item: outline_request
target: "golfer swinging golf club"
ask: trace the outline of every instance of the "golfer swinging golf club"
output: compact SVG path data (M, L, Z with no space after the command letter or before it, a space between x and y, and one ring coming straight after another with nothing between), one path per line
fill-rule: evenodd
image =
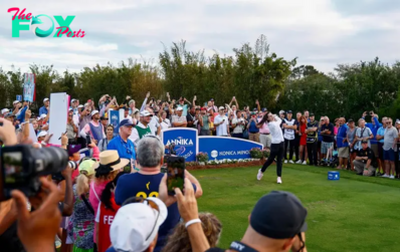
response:
M277 160L277 183L280 184L282 183L281 174L282 176L282 165L284 149L284 140L282 131L280 125L282 121L280 117L271 113L269 113L265 115L258 125L263 125L263 123L268 122L268 126L270 130L271 138L271 151L269 156L267 160L264 164L262 168L258 170L257 179L261 181L263 174L266 170L273 162L276 156Z

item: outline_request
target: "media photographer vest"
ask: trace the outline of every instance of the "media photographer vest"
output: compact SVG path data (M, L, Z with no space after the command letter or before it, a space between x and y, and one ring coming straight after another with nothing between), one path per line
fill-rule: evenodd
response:
M293 129L288 129L286 128L284 132L284 138L287 140L294 140L295 138L295 130ZM296 121L296 120L292 118L291 120L284 119L284 122L289 126L294 126Z

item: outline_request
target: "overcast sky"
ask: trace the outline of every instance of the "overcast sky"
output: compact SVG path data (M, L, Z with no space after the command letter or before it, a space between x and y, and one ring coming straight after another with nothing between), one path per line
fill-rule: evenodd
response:
M337 64L354 63L363 60L371 60L378 56L383 62L392 63L400 58L400 44L398 40L400 32L400 1L392 0L284 0L277 1L265 0L87 0L49 1L39 0L0 0L0 66L6 70L10 70L12 64L26 72L31 63L46 65L53 64L60 73L67 68L73 71L80 71L84 66L93 67L97 63L103 65L109 62L116 64L121 61L133 58L158 61L158 55L163 49L163 43L168 46L183 39L187 41L187 49L195 51L205 49L206 54L210 55L215 51L223 55L233 55L232 48L238 47L247 42L254 43L260 34L265 34L270 45L270 51L290 60L298 56L298 64L310 64L325 72L331 72ZM25 13L66 16L75 14L75 18L69 27L74 30L84 30L87 35L83 38L53 38L52 36L45 38L36 37L31 31L21 31L19 38L11 38L11 22L12 14L6 11L12 7L26 8ZM43 31L50 26L50 21L44 18Z

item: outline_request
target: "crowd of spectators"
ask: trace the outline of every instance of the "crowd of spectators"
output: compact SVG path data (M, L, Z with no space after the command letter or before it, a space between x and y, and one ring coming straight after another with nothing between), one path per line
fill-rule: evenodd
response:
M51 176L41 178L43 190L40 195L28 199L19 191L12 192L13 199L0 203L0 242L3 251L50 251L60 247L62 251L223 251L216 248L222 229L222 223L212 213L198 213L196 199L205 193L199 181L186 170L185 175L185 192L175 189L176 197L168 195L166 187L166 175L160 171L164 161L165 148L162 142L162 130L172 127L188 127L197 129L199 134L239 138L262 143L267 150L271 145L271 134L265 119L269 112L256 101L253 111L247 105L241 110L235 96L229 104L217 107L212 98L201 107L195 96L191 102L183 97L173 100L167 92L167 101L156 100L148 93L141 107L136 109L136 102L129 96L120 104L108 95L103 95L97 105L90 99L82 106L76 98L71 100L65 134L61 136L61 147L67 150L70 160L77 164L77 170L69 166L62 173L64 180L52 181ZM279 113L280 120L276 127L284 136L283 162L317 166L333 164L339 169L355 170L357 174L368 176L380 175L389 178L399 177L398 153L400 121L384 117L380 124L378 115L371 111L369 115L371 122L366 124L367 111L356 122L352 119L336 118L332 124L326 115L317 120L315 115L307 111L297 112L295 117L290 109ZM240 251L249 248L259 251L305 251L306 210L295 196L286 192L272 192L260 199L252 211L249 225L242 239L231 244L230 251ZM1 145L29 144L36 148L50 147L49 140L54 136L48 134L50 115L50 100L46 98L37 115L33 115L27 102L14 101L12 109L3 108L0 115L0 135ZM124 115L118 125L109 124L108 110L124 110ZM37 142L31 141L29 126L32 125Z

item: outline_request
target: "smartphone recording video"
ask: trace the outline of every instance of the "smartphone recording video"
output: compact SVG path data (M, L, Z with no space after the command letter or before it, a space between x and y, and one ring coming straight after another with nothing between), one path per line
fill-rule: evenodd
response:
M174 189L179 187L182 192L184 188L185 160L183 157L176 157L172 156L168 158L167 163L167 182L168 194L171 195L175 195L175 193Z

